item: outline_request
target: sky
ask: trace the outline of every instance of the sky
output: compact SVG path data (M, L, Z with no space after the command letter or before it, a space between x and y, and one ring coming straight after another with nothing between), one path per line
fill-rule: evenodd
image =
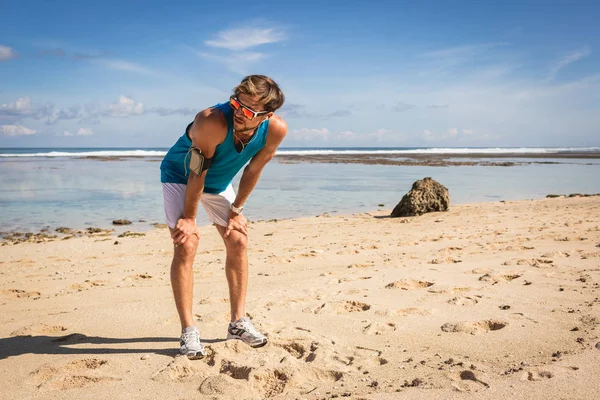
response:
M169 147L175 142L198 111L229 99L233 88L248 74L267 74L280 85L287 99L278 113L287 121L289 130L282 147L456 147L523 146L575 147L600 146L600 1L576 1L384 1L265 1L239 2L106 0L101 2L0 0L0 147Z

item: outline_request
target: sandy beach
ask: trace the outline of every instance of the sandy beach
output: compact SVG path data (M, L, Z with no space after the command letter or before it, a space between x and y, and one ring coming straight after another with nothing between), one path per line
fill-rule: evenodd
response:
M248 312L261 330L268 334L269 345L255 350L239 342L225 341L229 310L224 265L224 247L213 226L201 227L201 242L195 264L194 311L208 357L194 361L178 356L179 323L171 293L169 274L172 247L167 228L157 228L138 237L118 237L107 233L41 243L22 243L0 247L0 399L8 399L331 399L596 399L600 389L600 196L482 203L451 206L450 211L407 218L388 219L389 209L354 215L325 214L306 218L251 222L250 227Z

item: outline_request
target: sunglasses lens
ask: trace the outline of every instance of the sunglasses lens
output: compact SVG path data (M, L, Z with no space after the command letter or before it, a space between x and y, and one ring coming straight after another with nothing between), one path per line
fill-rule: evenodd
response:
M249 119L253 119L254 118L254 114L249 110L245 108L242 108L242 111L245 117Z
M234 98L230 98L230 105L236 110L240 108L240 103L236 100Z

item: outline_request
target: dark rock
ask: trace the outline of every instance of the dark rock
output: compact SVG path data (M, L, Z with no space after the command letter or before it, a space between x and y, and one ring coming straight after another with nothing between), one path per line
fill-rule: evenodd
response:
M133 232L127 231L117 236L120 238L125 237L141 237L146 235L143 233Z
M62 234L68 234L72 233L72 230L70 228L66 227L59 227L54 230Z
M392 218L398 217L415 216L430 212L443 211L447 211L450 203L449 192L447 188L429 177L413 182L411 190L405 195L391 213Z
M124 219L120 219L112 221L113 225L128 225L132 224L132 222L128 220Z

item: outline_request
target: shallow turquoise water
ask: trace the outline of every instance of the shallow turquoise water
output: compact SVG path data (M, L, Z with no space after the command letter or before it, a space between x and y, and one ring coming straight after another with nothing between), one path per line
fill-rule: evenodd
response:
M318 215L325 212L352 213L377 210L382 203L387 210L393 208L416 180L429 176L446 186L449 190L452 204L486 201L513 200L544 198L548 193L566 194L578 192L585 193L600 193L600 166L597 160L561 160L561 164L534 164L506 167L467 166L453 167L391 166L351 164L283 164L274 159L265 169L257 187L246 204L245 215L252 220ZM150 223L164 223L159 167L158 159L142 158L105 161L81 158L40 158L0 159L0 231L36 231L44 227L66 226L73 228L83 228L89 226L110 227L113 219L125 218L137 222L129 230L144 230L150 228ZM200 209L198 224L208 224Z

